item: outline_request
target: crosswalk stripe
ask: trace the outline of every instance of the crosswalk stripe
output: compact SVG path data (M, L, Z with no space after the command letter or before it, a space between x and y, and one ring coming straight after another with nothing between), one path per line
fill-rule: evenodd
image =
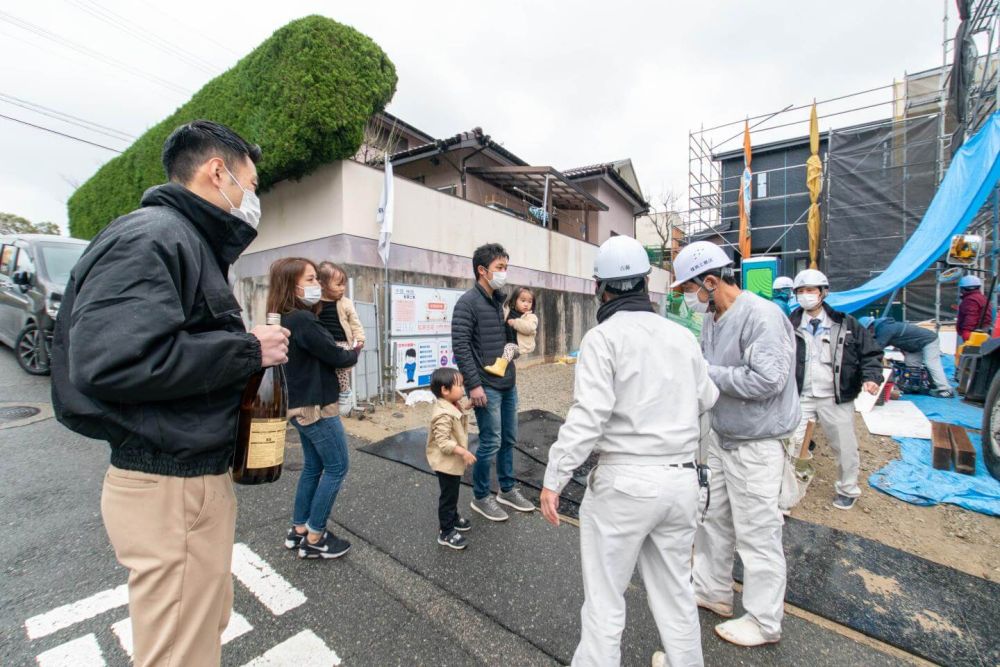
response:
M68 665L75 667L105 667L106 663L95 634L92 633L57 646L38 655L35 660L40 667L64 667Z
M253 629L250 623L240 614L233 612L226 630L222 634L221 641L223 645L247 633ZM111 628L122 648L129 657L133 656L133 645L132 626L130 618L125 618L113 624Z
M335 667L341 665L341 658L331 649L314 633L310 630L304 630L274 647L255 659L247 663L242 667L282 667L288 665L294 665L298 667Z
M108 589L86 598L56 608L50 611L25 620L25 628L29 639L38 639L128 603L128 590L127 585L122 585L112 589Z
M307 599L303 593L294 587L245 544L237 543L233 548L232 572L274 615L280 615L305 603Z

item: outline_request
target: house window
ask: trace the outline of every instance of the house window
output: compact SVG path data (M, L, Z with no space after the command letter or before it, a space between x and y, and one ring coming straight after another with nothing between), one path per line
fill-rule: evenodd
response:
M756 174L757 178L757 198L767 198L767 180L768 172L761 172Z
M451 195L457 195L457 186L454 184L446 186L437 188L436 189L440 192Z

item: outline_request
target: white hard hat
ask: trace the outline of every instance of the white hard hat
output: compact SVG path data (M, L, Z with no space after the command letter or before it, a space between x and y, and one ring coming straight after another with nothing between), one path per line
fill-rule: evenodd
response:
M594 264L594 278L599 281L620 280L643 277L649 274L651 270L651 266L647 252L640 242L631 237L620 235L610 237L598 248Z
M797 274L794 280L794 289L806 287L829 287L829 282L826 276L821 271L814 269L805 269Z
M959 283L959 287L963 289L968 288L978 288L982 286L982 282L980 278L976 276L972 275L965 275L960 279Z
M708 241L697 241L683 248L677 255L673 263L675 274L675 281L671 284L671 288L675 288L713 269L720 269L730 266L733 262L719 245Z
M794 286L793 280L786 276L779 276L773 281L772 290L788 289L792 289Z

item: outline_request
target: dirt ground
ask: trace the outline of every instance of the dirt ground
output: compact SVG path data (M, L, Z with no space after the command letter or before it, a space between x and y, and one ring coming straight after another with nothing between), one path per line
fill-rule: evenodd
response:
M973 575L1000 582L1000 520L950 505L923 507L907 504L863 484L864 493L853 510L846 512L832 508L833 484L837 476L837 465L822 433L818 428L814 463L816 473L806 497L791 513L794 517L854 533ZM519 370L519 410L544 409L564 417L572 402L573 366L550 364ZM430 404L423 404L411 407L400 404L380 409L362 419L347 418L345 425L349 433L369 441L376 441L398 432L426 425L430 416ZM861 454L862 480L899 455L898 446L889 438L870 435L859 415L856 424Z

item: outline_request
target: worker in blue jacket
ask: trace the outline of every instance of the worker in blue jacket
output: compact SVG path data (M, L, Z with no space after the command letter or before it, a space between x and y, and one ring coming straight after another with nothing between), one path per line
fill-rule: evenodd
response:
M934 388L933 395L944 398L952 397L954 393L945 373L941 360L941 353L937 333L904 321L897 321L891 317L875 318L867 316L859 319L860 323L872 332L878 344L882 347L892 346L903 352L906 365L917 367L922 365L927 367Z

